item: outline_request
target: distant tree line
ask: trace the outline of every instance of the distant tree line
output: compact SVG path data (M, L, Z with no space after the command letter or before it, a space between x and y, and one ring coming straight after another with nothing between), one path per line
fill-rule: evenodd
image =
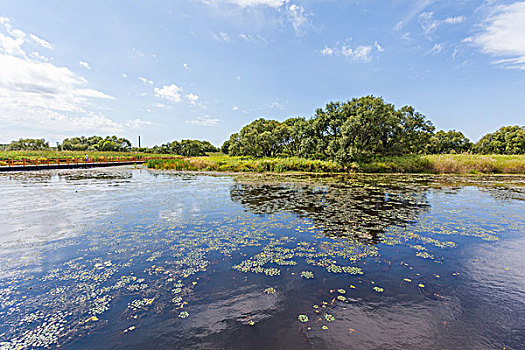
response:
M334 160L341 164L378 156L418 154L463 153L461 152L504 154L525 154L525 126L504 127L495 132L485 135L478 143L474 144L460 132L455 130L434 132L436 127L423 115L410 106L405 106L399 109L378 97L366 96L345 102L330 102L323 108L317 109L313 117L308 119L301 117L287 119L282 122L260 118L243 127L239 133L234 133L221 147L222 153L259 157L285 155L297 156L317 159Z
M67 138L61 143L57 143L57 149L67 151L100 151L123 152L136 151L148 153L175 154L189 157L194 156L203 156L210 152L218 152L220 150L207 141L191 140L174 141L149 148L133 148L131 143L128 139L115 136L108 136L104 137L98 136L85 137L84 135L79 137ZM4 146L4 150L46 150L50 149L49 143L43 139L21 139Z
M127 139L114 136L107 136L104 138L100 136L85 137L81 136L82 137L65 138L62 143L58 145L58 150L83 151L101 151L124 152L130 151L132 147L131 142Z
M160 146L155 145L154 147L143 150L146 152L161 154L173 154L180 155L188 157L197 156L203 156L211 152L217 152L220 150L207 141L191 140L187 139L189 140L174 141L163 144Z

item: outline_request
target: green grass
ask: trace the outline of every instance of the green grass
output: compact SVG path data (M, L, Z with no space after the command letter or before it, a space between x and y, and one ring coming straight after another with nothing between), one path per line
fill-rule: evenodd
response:
M224 155L212 155L207 157L197 157L168 160L154 160L148 161L147 165L149 168L169 170L211 171L226 172L274 172L279 173L292 171L311 172L341 172L345 169L335 163L330 161L313 160L295 157L279 158L262 158L240 157L232 157Z
M0 166L8 164L4 161L9 159L20 160L24 159L33 160L39 159L37 160L58 159L56 158L73 160L76 159L84 159L86 153L90 159L102 159L124 157L178 157L173 155L157 154L134 152L110 152L88 151L66 151L46 150L44 151L0 151Z
M303 172L326 173L348 172L361 173L406 173L489 174L499 173L504 174L525 174L525 155L473 155L469 154L431 155L415 155L392 157L379 157L367 162L356 162L349 165L346 169L334 162L328 161L313 160L295 157L271 158L232 157L214 154L208 157L181 158L170 160L152 160L147 163L148 168L168 170L208 171L227 172Z

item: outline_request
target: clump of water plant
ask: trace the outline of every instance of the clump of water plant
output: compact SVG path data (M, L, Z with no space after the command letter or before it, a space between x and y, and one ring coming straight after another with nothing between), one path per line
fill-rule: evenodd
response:
M298 320L303 323L305 323L309 321L309 319L307 315L302 314L298 316Z
M311 271L302 271L301 273L301 277L307 279L313 279L314 277L314 273Z

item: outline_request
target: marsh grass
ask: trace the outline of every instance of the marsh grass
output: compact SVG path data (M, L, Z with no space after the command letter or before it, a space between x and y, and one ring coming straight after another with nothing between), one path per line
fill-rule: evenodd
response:
M257 158L245 157L234 157L214 154L207 157L180 158L168 160L152 160L147 163L148 168L172 170L206 171L229 172L272 172L276 173L291 172L335 173L342 172L371 173L419 173L476 174L525 174L525 155L483 155L461 154L433 155L412 155L393 157L380 157L364 162L355 162L346 167L341 166L334 162L308 159L296 157Z
M84 159L86 153L90 159L101 159L125 157L178 157L173 155L132 152L111 152L89 151L71 151L43 150L39 151L0 151L0 165L8 165L4 161L9 159L20 160L24 159L31 160L43 160L60 158L61 159Z

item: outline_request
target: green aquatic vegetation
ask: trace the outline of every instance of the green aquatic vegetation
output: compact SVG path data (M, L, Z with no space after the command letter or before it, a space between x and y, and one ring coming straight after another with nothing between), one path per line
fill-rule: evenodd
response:
M379 293L381 293L385 290L383 288L376 286L375 287L374 285L373 290Z
M335 321L335 317L333 315L329 314L325 314L324 317L324 318L327 322L331 322Z
M298 316L298 320L303 323L305 323L309 321L309 319L307 315L304 315L302 314Z
M344 302L348 299L346 297L342 295L338 295L337 298L339 300Z
M271 287L267 288L264 291L264 293L269 294L275 294L276 292L275 288Z
M339 292L337 293L344 294L346 293L346 290L342 289L338 289L337 291Z
M314 277L314 273L311 271L302 271L301 273L301 277L307 279L313 279Z
M180 318L184 318L182 319L189 317L189 313L185 311L181 311L183 312L180 312L178 316Z

